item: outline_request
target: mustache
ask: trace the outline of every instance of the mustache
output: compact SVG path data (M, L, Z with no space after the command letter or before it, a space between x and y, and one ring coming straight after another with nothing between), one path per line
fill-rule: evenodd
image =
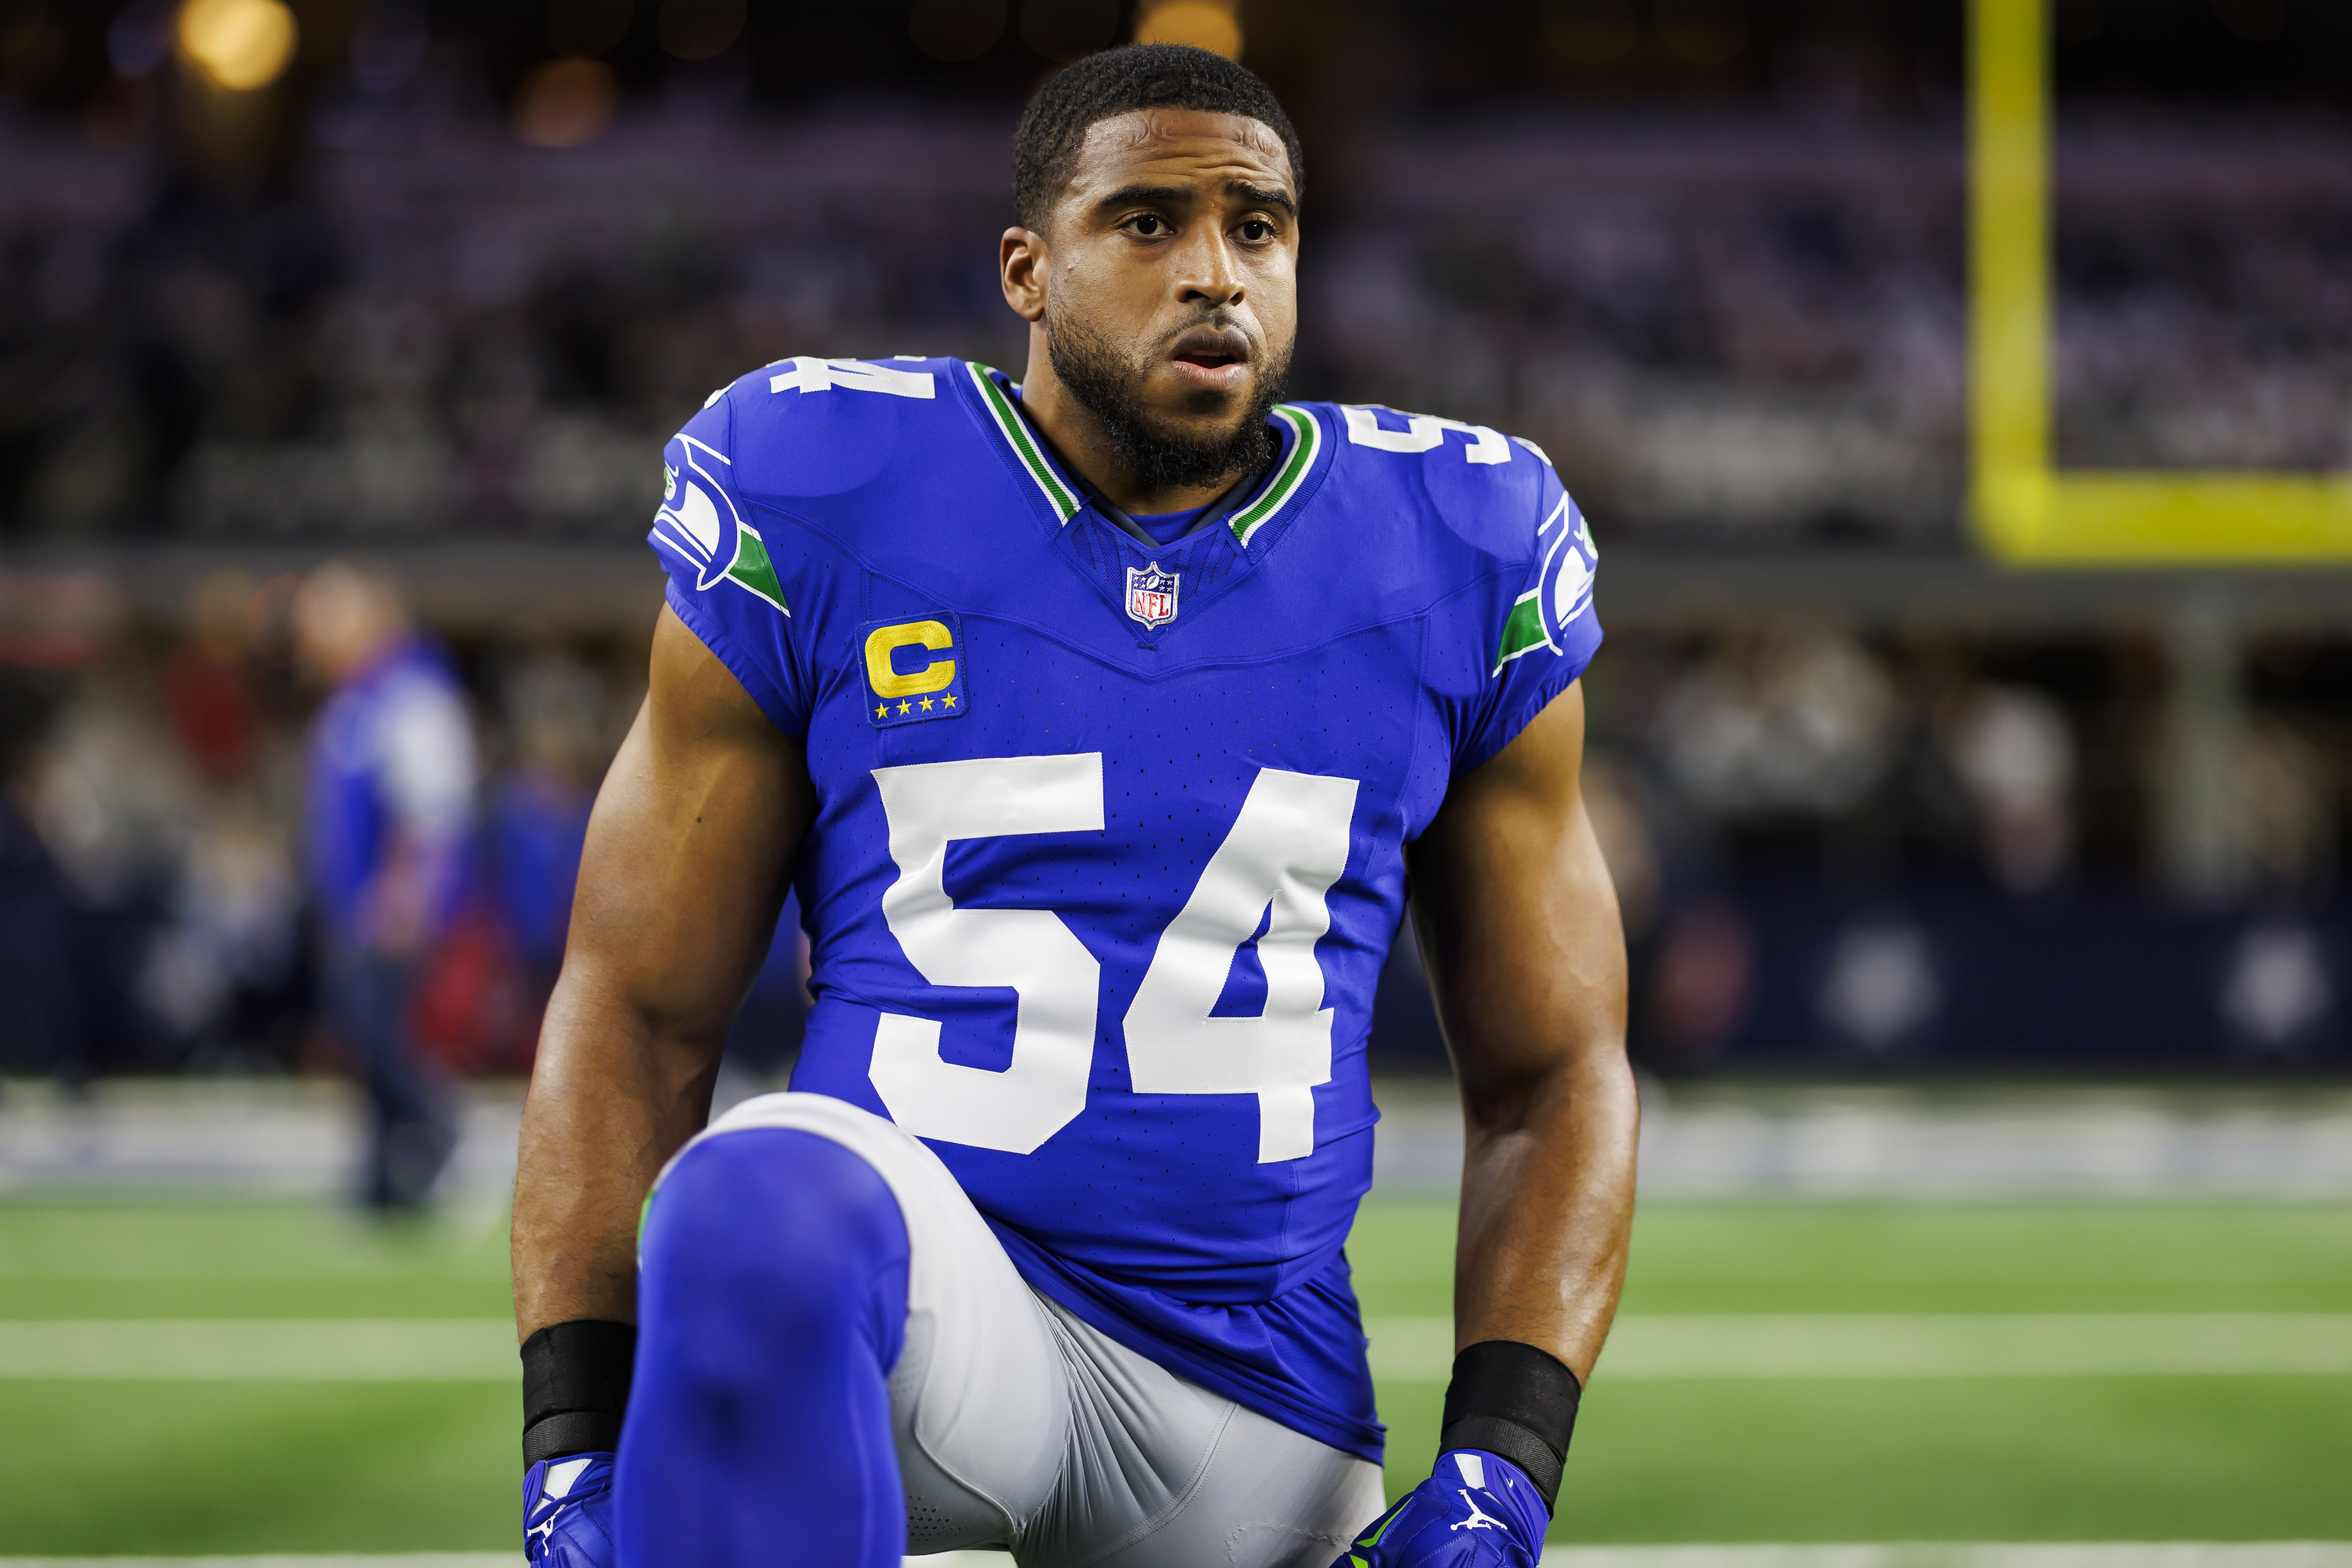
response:
M1210 484L1242 473L1265 459L1276 439L1265 420L1288 374L1288 354L1274 355L1260 338L1250 340L1253 377L1250 395L1234 426L1220 432L1191 431L1150 409L1141 389L1177 338L1205 324L1240 325L1229 310L1199 311L1155 348L1119 342L1078 316L1056 321L1049 310L1047 348L1056 374L1078 403L1099 419L1116 457L1150 489Z
M1257 359L1265 347L1264 333L1255 330L1252 322L1228 307L1219 305L1167 331L1160 342L1161 348L1171 347L1188 333L1203 329L1218 332L1237 331L1249 344L1252 359Z

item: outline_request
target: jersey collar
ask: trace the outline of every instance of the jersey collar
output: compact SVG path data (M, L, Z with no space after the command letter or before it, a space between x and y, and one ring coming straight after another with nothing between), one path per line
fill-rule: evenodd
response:
M1278 457L1270 474L1256 495L1225 520L1237 542L1246 548L1253 534L1293 500L1304 484L1320 451L1324 437L1319 421L1307 408L1286 404L1276 405L1271 416L1289 428L1288 450Z
M1040 492L1060 524L1066 525L1087 505L1079 485L1064 473L997 379L1003 374L978 363L967 362L966 368L982 406L1003 440ZM1286 404L1276 405L1270 416L1287 436L1286 449L1280 453L1255 493L1223 519L1237 542L1246 548L1255 533L1295 498L1312 471L1325 440L1319 421L1305 407Z
M999 433L1046 500L1060 524L1067 525L1084 505L1075 486L1063 477L1039 440L995 379L1000 373L983 364L968 361L966 367L984 409Z

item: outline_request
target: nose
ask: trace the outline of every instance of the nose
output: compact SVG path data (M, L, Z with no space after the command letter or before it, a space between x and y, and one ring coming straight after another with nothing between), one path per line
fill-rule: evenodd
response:
M1213 309L1235 307L1242 303L1246 291L1230 244L1221 227L1213 224L1197 226L1181 249L1176 284L1178 303Z

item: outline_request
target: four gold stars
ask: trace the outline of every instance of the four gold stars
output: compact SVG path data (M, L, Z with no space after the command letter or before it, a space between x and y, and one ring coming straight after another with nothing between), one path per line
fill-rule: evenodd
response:
M879 701L872 712L876 720L887 720L895 714L900 716L913 716L919 711L930 714L937 707L954 711L959 706L959 699L953 692L943 692L936 698L925 696L918 700L898 700L894 704L887 700Z

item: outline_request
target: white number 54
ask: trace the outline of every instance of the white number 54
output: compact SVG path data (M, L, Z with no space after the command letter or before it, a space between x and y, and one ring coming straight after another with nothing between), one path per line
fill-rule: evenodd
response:
M879 1020L870 1076L894 1120L918 1136L1028 1154L1085 1110L1097 1019L1100 966L1058 916L1045 910L959 910L944 890L946 846L954 839L1104 829L1100 753L966 760L875 769L898 877L883 899L884 918L913 966L933 986L1012 988L1016 997L1012 1061L1002 1072L947 1062L939 1056L940 1022L889 1013ZM1314 948L1328 928L1328 893L1346 867L1357 781L1265 768L1260 771L1235 821L1180 912L1160 933L1151 962L1122 1021L1132 1087L1140 1093L1255 1095L1259 1102L1259 1163L1300 1159L1314 1151L1312 1088L1330 1079L1332 1016ZM1267 985L1259 1016L1213 1016L1239 948L1254 936Z

